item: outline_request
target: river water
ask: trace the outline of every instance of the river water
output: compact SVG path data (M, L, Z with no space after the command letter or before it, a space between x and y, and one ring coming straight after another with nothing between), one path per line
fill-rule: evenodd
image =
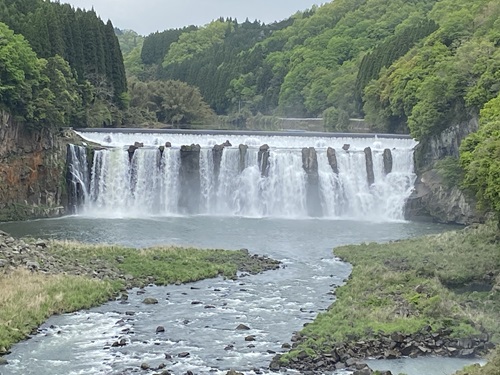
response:
M130 291L127 303L114 301L87 311L52 317L42 326L38 335L15 346L7 358L9 365L0 368L1 375L26 374L154 374L162 363L176 375L191 371L196 374L222 374L233 368L246 374L269 373L268 366L273 356L284 351L281 346L289 341L292 335L334 301L332 290L343 283L350 273L350 266L337 260L331 249L340 245L372 241L382 242L443 231L453 228L427 223L390 222L380 223L357 221L311 219L301 220L207 216L152 217L143 219L107 219L92 217L74 216L59 219L0 224L0 229L15 235L123 244L139 248L160 244L172 244L211 248L237 249L246 248L252 253L267 255L283 262L282 269L253 276L245 276L235 281L218 278L185 285L161 287L148 286L143 294L136 290ZM448 374L464 365L464 361L437 359L425 368L425 373L431 375ZM423 372L414 372L410 361L397 369L415 375ZM145 305L141 302L146 296L159 299L158 305ZM127 346L111 347L113 343L124 338ZM239 324L248 325L249 331L235 330ZM140 365L146 361L152 370L141 370ZM164 333L155 333L158 326L166 328ZM255 341L244 341L250 335L255 336ZM184 358L178 356L184 351L190 354Z
M428 223L403 222L404 204L414 187L413 148L417 143L407 137L363 135L307 134L303 136L261 133L249 134L146 132L136 130L111 132L103 131L81 133L86 140L102 144L105 148L94 152L91 160L84 146L69 146L72 203L79 216L0 225L0 229L15 235L121 244L139 248L161 244L230 249L246 248L252 253L266 255L283 262L280 270L233 280L213 279L187 285L160 287L151 286L142 291L132 290L126 304L115 301L91 310L50 318L35 337L14 347L7 366L0 368L1 375L26 374L154 374L162 363L176 375L191 371L196 374L221 373L234 369L250 374L267 373L270 361L302 326L334 302L333 290L344 282L350 273L350 266L336 259L331 250L336 246L370 241L383 242L443 231L452 228ZM423 366L427 375L449 374L464 364L460 360L436 359ZM202 147L188 165L180 146L197 143ZM218 163L211 148L228 140L233 146L225 147ZM412 361L402 361L402 370L410 375L421 374ZM259 159L260 145L269 145L268 167ZM144 297L158 298L158 305L143 305ZM136 142L144 145L130 154L128 146ZM304 147L315 148L306 158L303 152ZM121 340L127 345L113 348L113 343ZM235 330L239 324L245 324L250 330ZM314 167L306 173L307 158ZM140 370L142 363L147 363L152 369ZM155 333L158 326L166 328L164 333ZM240 152L239 144L248 149L245 154ZM187 206L190 216L182 216ZM256 341L245 341L252 335ZM167 141L172 147L163 148Z

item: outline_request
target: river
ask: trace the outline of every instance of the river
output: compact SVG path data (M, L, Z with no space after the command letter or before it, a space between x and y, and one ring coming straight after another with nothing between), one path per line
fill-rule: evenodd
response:
M274 354L283 352L282 345L290 342L291 335L334 302L333 289L343 283L350 273L350 266L336 259L331 249L339 245L372 241L383 242L453 229L446 226L428 223L411 223L399 221L380 223L360 221L312 219L290 220L274 218L199 216L153 217L141 219L108 219L80 216L16 223L0 223L0 229L15 235L122 244L139 248L159 244L170 244L211 248L237 249L246 248L252 253L267 255L283 262L282 269L253 276L245 276L235 281L218 278L185 285L161 287L151 286L142 291L131 290L128 302L113 301L91 310L51 317L41 328L38 335L15 346L6 358L10 364L0 369L1 375L28 374L74 375L81 374L153 374L162 363L175 374L184 374L188 371L198 374L225 374L230 368L242 371L246 374L269 373L268 366ZM450 359L435 359L423 367L427 375L450 374L467 362ZM421 368L410 360L396 368L411 375L421 374ZM143 305L144 297L155 297L161 302L157 305ZM112 343L124 338L127 346L112 347ZM239 324L248 325L249 331L235 330ZM148 363L152 369L140 370L142 363ZM155 333L158 326L165 327L165 333ZM255 336L255 341L244 341L250 335ZM186 358L178 357L182 352L190 354Z

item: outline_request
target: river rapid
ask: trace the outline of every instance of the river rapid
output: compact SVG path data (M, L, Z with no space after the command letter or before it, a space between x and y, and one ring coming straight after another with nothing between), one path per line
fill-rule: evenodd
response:
M347 279L351 269L349 265L336 259L331 249L340 245L372 241L383 242L454 229L450 227L427 223L389 222L381 223L356 221L311 219L299 220L206 216L154 217L139 219L105 219L93 217L74 216L50 220L0 224L0 229L13 235L76 240L97 243L116 243L139 248L162 244L231 249L247 248L251 253L266 255L282 261L282 269L253 276L242 276L237 280L210 279L191 284L163 287L149 286L142 291L130 290L128 302L114 301L93 309L50 318L33 338L15 346L6 358L10 364L0 368L0 375L30 374L76 375L81 374L155 374L162 365L175 374L184 374L188 371L198 374L225 374L230 368L249 374L269 373L268 366L275 353L283 353L282 345L289 342L295 332L334 302L333 290ZM424 366L426 374L448 374L464 365L463 360L437 359ZM398 363L397 369L415 375L422 372L412 372L415 362ZM158 298L158 305L146 305L141 302L147 297ZM120 348L111 345L123 339L126 344ZM251 330L236 330L239 324L247 325ZM152 368L144 371L139 367L145 362ZM158 325L164 327L165 332L156 333ZM256 341L246 341L251 335Z

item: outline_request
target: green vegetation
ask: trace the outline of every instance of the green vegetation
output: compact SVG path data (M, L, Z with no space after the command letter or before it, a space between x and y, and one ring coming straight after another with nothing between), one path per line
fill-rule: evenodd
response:
M471 190L475 195L479 203L482 208L496 213L499 224L500 222L500 95L487 103L481 113L481 121L479 131L471 135L462 143L460 151L460 158L461 164L465 171L464 186Z
M33 127L48 126L56 127L63 126L109 126L121 124L123 116L121 112L127 105L127 85L121 50L111 22L103 23L93 11L76 10L69 5L40 0L0 0L0 63L2 67L0 82L0 108L16 116L18 120Z
M255 273L263 270L265 263L260 259L250 257L247 253L240 251L214 250L201 250L192 248L160 247L140 250L118 246L87 245L70 242L53 242L50 247L50 254L61 260L71 259L87 269L104 268L116 270L119 275L127 274L133 276L133 282L135 286L146 285L153 279L155 284L162 285L178 282L190 282L218 276L223 276L234 279L238 270L242 270ZM277 264L273 261L268 261L272 264Z
M0 352L5 352L13 344L26 338L31 332L51 315L66 312L71 312L97 305L105 302L117 292L118 288L115 284L76 276L58 275L44 275L24 270L16 270L15 272L5 275L0 275Z
M214 115L212 110L204 101L198 89L180 81L158 81L142 82L132 77L129 82L131 99L127 122L134 124L146 124L149 126L156 124L169 124L177 126L187 124L210 123Z
M496 226L490 224L465 229L461 231L383 244L367 244L340 247L333 250L336 255L353 265L353 272L347 284L336 290L337 299L327 312L319 315L314 322L305 327L301 333L305 338L299 346L282 359L286 361L302 351L319 354L331 351L334 344L376 338L379 332L387 334L398 332L409 334L415 333L430 325L432 333L444 328L448 329L452 337L462 338L478 333L483 329L492 334L492 341L500 343L500 329L498 318L500 307L500 287L496 278L500 275L500 240ZM491 291L472 291L474 284L492 286Z
M365 101L364 110L369 121L376 124L382 129L393 129L406 123L415 138L424 141L429 137L439 133L454 123L466 120L472 115L477 114L483 105L498 94L498 64L500 53L498 41L500 7L498 2L485 0L467 1L463 0L459 1L444 0L436 3L428 17L440 26L418 45L389 67L382 71L379 78L368 85L365 91Z
M44 256L38 260L43 269L45 263L57 264L56 274L45 274L18 269L12 272L0 274L0 353L4 352L13 344L27 337L33 330L50 316L54 314L77 311L104 303L126 287L139 287L154 283L158 285L190 282L220 276L235 278L238 270L253 273L277 267L278 262L265 258L253 257L242 251L207 250L159 247L141 250L118 246L90 245L68 242L54 242L49 245ZM72 276L77 272L83 276Z
M500 375L500 347L498 347L488 363L484 366L480 366L476 364L465 368L461 371L458 372L454 375Z

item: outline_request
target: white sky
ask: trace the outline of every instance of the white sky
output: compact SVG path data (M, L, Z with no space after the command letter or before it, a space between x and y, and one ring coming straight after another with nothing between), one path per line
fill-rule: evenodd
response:
M248 17L250 21L257 19L263 22L268 23L285 19L299 10L305 10L310 8L315 4L320 4L329 1L300 0L171 0L60 0L73 6L90 10L92 6L105 23L109 18L115 27L122 29L131 29L143 35L147 35L152 32L192 25L204 25L219 17L228 17L237 18L240 23Z

